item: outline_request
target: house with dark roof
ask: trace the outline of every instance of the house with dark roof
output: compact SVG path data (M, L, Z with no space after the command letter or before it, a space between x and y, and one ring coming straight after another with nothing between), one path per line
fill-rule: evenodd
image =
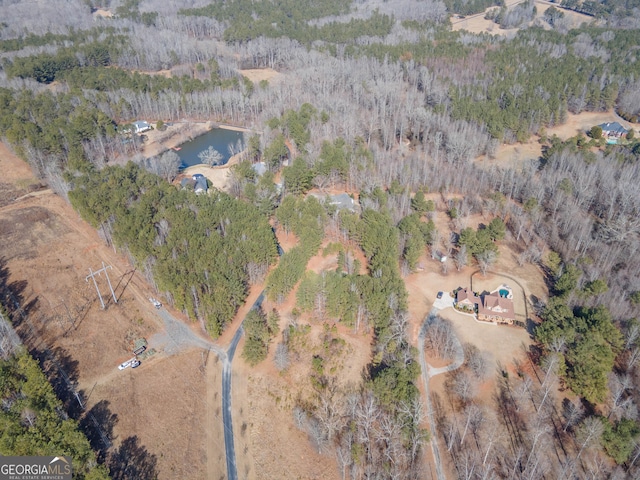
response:
M609 138L619 138L627 134L629 131L618 122L608 122L599 125L602 129L602 133L604 137Z
M198 194L207 193L208 189L208 185L206 177L203 176L198 178L195 181L195 185L194 190L196 194Z
M183 189L192 190L197 194L207 193L208 189L208 185L206 177L200 174L194 174L191 178L187 177L183 178L180 182L180 184Z

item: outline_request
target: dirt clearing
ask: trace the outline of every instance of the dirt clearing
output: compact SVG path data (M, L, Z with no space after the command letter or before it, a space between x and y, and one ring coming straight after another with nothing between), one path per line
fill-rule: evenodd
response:
M183 174L190 176L197 174L203 174L210 182L212 187L222 191L228 191L230 185L231 177L230 165L231 161L228 164L216 167L212 167L205 165L198 165L189 167L183 170Z
M523 27L504 29L491 20L485 18L485 14L490 10L499 9L499 7L488 7L484 12L462 18L458 15L454 15L450 18L453 31L464 30L473 33L488 33L492 35L498 35L513 36ZM570 28L578 28L583 22L588 24L594 21L593 17L588 16L580 13L565 9L561 9L559 5L553 5L563 12ZM542 18L545 11L554 4L543 1L534 1L537 11L535 18L524 26L528 27L535 25L539 25L547 29L551 28ZM512 7L523 2L520 0L512 0L505 2L507 7Z
M484 156L479 157L475 160L477 165L483 167L497 166L518 169L530 161L536 161L542 156L542 147L539 136L533 135L527 143L521 144L501 144L498 148L495 157L491 159ZM593 126L616 121L629 130L635 126L620 117L611 109L606 112L583 112L579 114L568 113L566 123L546 129L546 136L551 138L554 134L561 139L566 140L580 134L585 135Z
M266 68L262 69L251 69L239 70L239 73L250 80L255 83L265 80L270 82L276 79L282 75L280 73L270 68Z

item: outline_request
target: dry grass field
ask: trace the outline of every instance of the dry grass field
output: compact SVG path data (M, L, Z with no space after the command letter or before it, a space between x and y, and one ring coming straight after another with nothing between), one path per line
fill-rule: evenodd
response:
M60 377L63 370L70 384L84 400L85 410L76 413L83 424L89 424L95 449L105 450L105 440L110 446L107 451L134 458L140 473L153 473L162 479L200 479L206 477L205 403L206 387L203 375L201 351L191 348L168 355L157 344L158 352L136 369L118 370L118 365L132 356L133 340L140 337L150 339L163 332L163 325L148 298L153 295L144 279L125 260L102 242L96 231L84 222L64 200L49 190L30 193L40 185L25 164L0 143L0 167L4 173L0 189L0 247L2 266L7 276L5 280L28 315L17 329L29 349L42 359L52 375ZM118 303L112 301L104 274L96 278L107 307L102 311L94 286L85 280L90 268L97 271L103 263L112 267L108 272ZM77 410L76 399L70 398L67 405ZM101 434L95 429L95 423L86 413L91 413L99 426ZM222 462L220 475L226 470ZM218 368L212 360L210 368Z

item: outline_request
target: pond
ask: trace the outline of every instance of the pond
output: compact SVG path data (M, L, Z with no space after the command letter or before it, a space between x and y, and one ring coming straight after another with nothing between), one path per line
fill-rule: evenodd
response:
M223 158L221 164L226 164L231 156L229 152L229 144L236 145L238 141L243 142L243 132L219 128L214 128L208 132L180 145L176 151L182 162L181 168L185 168L191 166L203 163L198 156L199 153L208 149L210 145L221 154Z

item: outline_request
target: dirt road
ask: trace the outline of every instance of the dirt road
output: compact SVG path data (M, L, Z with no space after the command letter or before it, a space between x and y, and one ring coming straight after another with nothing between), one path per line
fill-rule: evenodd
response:
M419 359L422 373L422 377L425 393L425 401L431 434L431 438L430 442L436 470L436 475L438 480L445 480L446 477L442 468L442 465L437 437L437 432L435 419L429 391L429 378L458 369L464 362L464 352L462 346L456 336L456 353L453 362L443 367L438 368L434 368L426 362L424 350L424 345L427 331L429 327L437 317L438 308L433 308L425 318L420 330L418 341Z

